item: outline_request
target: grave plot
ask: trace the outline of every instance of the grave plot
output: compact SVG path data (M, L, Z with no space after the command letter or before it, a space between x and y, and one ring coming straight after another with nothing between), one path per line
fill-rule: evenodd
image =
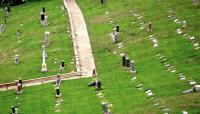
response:
M50 0L50 1L29 2L25 4L11 7L11 11L5 23L3 19L0 20L0 24L3 24L0 28L0 32L3 31L0 35L0 73L1 71L0 82L3 83L13 81L19 78L26 79L38 78L43 76L47 76L54 75L58 72L64 73L71 72L74 70L73 50L72 45L71 36L69 32L70 30L69 25L66 24L69 23L67 17L66 12L61 1L54 1ZM0 16L3 17L5 13L5 10L0 10ZM62 63L64 61L65 67L63 70Z
M167 72L163 67L162 63L159 62L155 56L160 51L169 56L170 52L175 55L170 59L178 59L179 54L182 54L172 46L182 49L186 48L192 51L187 54L192 54L193 49L191 45L188 44L183 46L179 45L175 42L172 42L172 38L168 37L169 38L164 37L172 34L176 35L176 25L169 22L168 18L166 17L167 13L162 7L158 7L157 2L152 0L132 1L113 1L111 0L106 2L103 6L90 2L78 1L86 17L88 17L88 25L91 38L92 45L98 68L98 73L103 82L106 87L105 93L107 97L113 104L113 111L117 113L128 113L126 112L141 113L151 109L155 111L149 113L169 112L176 113L198 113L198 109L195 107L199 107L197 93L186 95L182 95L182 91L190 87L186 81L180 81L178 76L175 74ZM134 76L130 76L127 70L125 72L121 67L121 59L119 56L120 52L125 52L128 56L130 60L135 60L137 72L136 74L137 80L133 79L133 84L130 84L130 80ZM113 32L116 25L120 25L120 42L116 44ZM133 8L140 14L143 14L137 17L141 19L133 19L126 14ZM149 104L139 108L140 105L131 102L133 98L137 103L142 99ZM146 95L151 95L151 93L155 94L155 97L148 100ZM180 69L188 67L181 62L182 67L175 65ZM181 102L170 102L171 98L176 99ZM149 22L151 23L152 30L148 32ZM176 39L177 42L187 42L183 39ZM141 99L135 99L138 94L142 94ZM199 71L194 71L195 67L190 67L197 75ZM123 92L127 91L127 95L124 96ZM144 17L145 22L141 22L137 20L143 20ZM147 36L154 34L154 38ZM119 104L127 104L127 106L122 106ZM157 44L156 49L152 47ZM134 87L143 86L136 89ZM186 98L185 100L181 101L182 98ZM131 100L127 103L126 99ZM126 108L132 106L135 108ZM170 45L166 45L166 43L170 43ZM143 90L147 90L145 94ZM133 90L135 94L131 94ZM125 4L118 4L123 2ZM189 107L194 106L192 109ZM199 66L198 62L196 66ZM87 10L86 6L89 7Z
M60 89L60 93L63 95L58 99L56 98L55 83L51 83L37 86L29 87L23 89L23 93L17 95L15 90L10 90L5 92L1 92L0 95L0 102L1 100L0 106L1 108L0 113L10 113L12 108L10 107L14 106L18 108L17 109L18 113L41 114L41 113L56 114L63 114L67 113L71 114L75 113L82 114L80 113L95 114L101 114L102 109L99 101L95 95L95 91L92 89L87 87L87 83L89 83L89 79L84 79L80 80L71 80L66 82L61 82Z

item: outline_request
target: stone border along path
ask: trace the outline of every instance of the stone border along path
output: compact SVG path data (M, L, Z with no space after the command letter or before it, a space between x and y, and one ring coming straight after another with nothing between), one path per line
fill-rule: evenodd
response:
M66 8L68 12L68 16L70 21L71 31L73 43L74 52L76 68L77 74L83 76L92 77L93 71L95 69L96 69L92 51L89 38L87 29L84 18L80 9L75 0L63 0L65 8Z

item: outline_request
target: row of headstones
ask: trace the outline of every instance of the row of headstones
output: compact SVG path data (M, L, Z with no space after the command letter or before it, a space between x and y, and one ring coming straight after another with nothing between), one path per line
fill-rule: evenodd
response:
M176 17L176 13L174 11L170 10L168 11L169 13L168 19L169 17L169 19L174 21L175 23L180 24L182 23L182 28L180 28L176 29L176 31L178 35L182 35L182 36L187 38L185 39L187 39L192 43L196 50L199 49L200 49L198 41L196 40L194 36L191 36L187 34L188 25L186 20L181 21L181 20Z
M88 84L88 87L95 87L97 92L97 95L101 102L101 105L103 110L103 114L111 114L111 110L112 104L107 101L104 94L103 95L102 89L103 91L102 86L102 82L98 79L95 78L92 82Z
M60 104L63 100L61 98L62 95L60 90L61 82L61 77L59 72L56 77L55 84L56 84L55 91L56 102L55 106L56 108L59 104L60 106ZM23 80L21 79L20 79L16 81L16 86L17 84L16 91L18 95L23 93L23 86L24 88L23 84ZM14 114L18 114L18 107L20 106L12 106L11 109L11 113ZM59 112L59 110L54 111L57 112ZM17 96L16 98L18 98Z
M7 23L7 18L9 18L11 12L11 8L9 4L7 4L5 8L4 22ZM5 30L4 25L2 23L0 26L0 33L3 33Z
M149 99L151 99L154 105L155 106L159 106L157 107L161 108L164 113L164 114L168 114L170 112L170 108L169 108L166 106L161 106L161 103L159 102L160 100L155 98L155 93L154 95L151 89L146 89L144 90L143 86L143 85L144 84L140 83L137 85L136 86L137 89L142 91L143 89L145 92L147 95L147 96L152 97ZM129 67L132 73L134 70L134 74L136 72L135 67L131 67L131 65L129 65L129 59L128 61L126 60L124 55L126 54L121 54L122 60L122 66L124 66L128 68L129 70ZM155 39L154 35L150 35L149 37L152 41L153 45L153 47L158 47L158 42L156 38ZM147 31L152 31L152 27L151 22L148 22L147 25L148 25L147 27ZM135 18L136 16L138 20L141 21L142 21L143 18L144 17L137 14L134 14ZM187 114L187 111L182 111L183 114ZM136 78L136 76L133 76L132 80L135 80ZM140 29L144 26L143 22L139 23L143 26ZM130 11L131 13L133 12L131 11Z
M156 54L156 56L164 66L166 69L166 70L172 72L170 73L174 73L178 72L175 67L176 66L171 65L164 56L159 53L160 54ZM193 80L193 79L189 79L191 80L188 80L189 84L193 87L190 89L182 92L185 93L200 92L200 85L197 84L196 81ZM179 80L185 80L186 79L186 75L185 77L184 73L181 72L176 74L179 76Z

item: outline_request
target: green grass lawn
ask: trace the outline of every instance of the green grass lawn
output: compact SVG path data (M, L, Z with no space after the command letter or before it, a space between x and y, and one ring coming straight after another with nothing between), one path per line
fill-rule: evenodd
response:
M61 87L62 101L59 106L55 106L56 102L55 93L54 87L55 89L55 87L53 83L36 86L25 88L23 94L19 95L16 94L16 91L12 90L4 92L0 92L0 102L1 100L0 107L1 107L0 112L2 114L7 114L9 113L11 109L10 107L14 105L15 106L19 106L19 113L22 114L101 114L101 106L99 101L93 88L88 88L87 85L89 83L90 79L84 79L80 80L71 80L63 82L62 81ZM60 112L55 112L56 110L60 110ZM15 98L18 97L17 99Z
M20 5L11 7L11 15L7 21L7 24L4 24L5 30L4 34L0 34L0 83L6 82L13 81L19 78L25 79L29 79L36 78L43 76L55 75L59 71L59 67L61 64L61 60L65 61L66 68L64 72L68 72L72 71L74 66L74 65L70 63L74 61L72 60L73 56L72 43L70 36L67 32L69 29L69 24L67 16L65 15L65 11L61 10L62 1L58 0L33 0L29 1L29 2L25 4ZM48 68L48 72L44 73L41 73L42 57L42 39L43 41L45 31L50 31L50 35L51 45L46 48L48 59L46 60ZM49 23L49 27L42 27L40 24L40 12L43 6L44 8L45 6L47 14ZM20 64L15 66L14 62L14 57L13 57L16 53L14 50L16 50L20 57ZM22 33L19 39L16 37L17 28L21 28ZM0 10L0 17L2 17L0 24L4 23L3 17L4 15L4 10ZM57 59L58 63L54 63L55 59ZM19 25L22 24L22 26Z
M187 0L180 1L176 0L175 1L169 0L159 0L160 2L153 0L113 0L105 1L105 5L100 5L98 1L77 0L83 12L86 19L93 49L97 65L99 75L103 82L108 99L113 103L113 112L119 114L149 114L162 113L162 109L155 106L147 97L143 91L136 90L135 86L140 83L144 83L144 88L151 88L156 95L157 98L161 100L161 105L165 106L170 108L172 113L177 114L185 110L193 114L197 114L200 113L199 109L200 105L199 100L198 93L183 95L180 93L184 90L188 89L190 87L187 81L180 81L177 75L166 71L163 65L155 56L158 53L162 53L172 65L176 66L177 71L184 73L188 79L195 79L199 84L200 80L198 77L200 72L200 52L194 49L191 43L181 36L176 34L176 29L181 27L168 19L168 10L172 10L176 11L177 17L180 19L187 19L189 26L188 34L193 35L199 40L200 39L199 32L200 22L198 21L199 11L195 6L193 6L191 1ZM124 47L119 52L125 52L130 58L136 62L137 74L137 80L131 82L131 75L124 70L121 66L121 61L119 54L115 55L112 53L117 50L117 45L113 45L109 35L115 26L110 25L104 14L108 11L116 24L120 25L120 35L121 41ZM144 16L144 21L147 22L151 21L153 26L153 32L150 33L146 31L146 27L144 30L140 30L140 22L135 17L130 15L129 10L132 10ZM159 48L153 48L150 39L147 37L152 34L159 40ZM162 5L166 3L166 6ZM184 15L185 12L188 15Z
M200 81L199 77L200 71L200 55L199 50L195 50L191 43L182 36L176 34L176 29L181 27L181 24L176 24L168 19L168 10L175 10L178 18L183 20L186 19L189 25L189 29L188 34L193 35L197 38L198 42L200 39L200 22L198 21L200 13L196 6L193 6L191 0L158 0L105 0L105 5L100 5L98 0L77 0L86 20L91 43L93 50L99 77L102 81L103 87L103 92L110 103L113 103L112 113L117 114L163 114L162 108L155 105L143 91L136 89L136 86L141 83L144 85L144 89L152 89L156 99L160 99L160 105L170 108L172 114L181 114L181 111L187 111L191 114L199 114L200 102L199 93L186 94L186 95L181 94L182 91L191 88L187 81L188 79L194 79L198 84ZM86 86L89 82L90 79L85 79L81 80L75 80L63 82L61 90L63 97L63 101L60 106L62 114L98 114L102 113L100 102L95 95L96 94L92 88L87 88ZM19 96L20 102L20 111L23 113L32 113L29 111L34 110L34 114L47 113L55 113L55 107L54 88L52 84L47 84L39 86L25 88L24 94ZM117 49L117 45L113 44L109 35L113 30L112 26L105 17L105 12L109 11L111 16L116 24L120 25L120 38L123 45L122 49ZM16 96L15 91L0 92L0 108L1 106L0 113L8 112L11 106L17 102L15 99ZM121 52L125 52L136 64L137 71L136 75L138 79L131 81L132 75L121 66L121 59L119 55ZM183 72L186 76L187 80L181 81L176 73L167 72L163 65L155 56L159 52L168 59L169 63L175 66L178 72ZM144 21L147 22L151 21L153 26L153 32L147 32L146 29L142 30L139 29L141 26L139 21L128 12L131 10L144 16ZM152 43L148 37L151 33L155 35L159 42L159 48L152 48ZM43 5L39 6L37 1L27 5L33 4L39 10L34 14L36 15L35 24L39 29L38 13ZM42 3L48 4L49 8L55 8L53 0L39 2ZM40 59L41 49L39 43L38 44L39 56L37 69L39 73L40 68L41 58ZM60 29L61 25L55 25L62 31L66 30L64 28ZM43 30L40 36L40 40L44 32L43 28L39 28ZM69 51L65 56L69 56L67 60L70 60ZM112 53L117 50L117 55ZM60 4L57 0L58 8ZM67 35L64 31L63 35ZM13 31L13 36L16 34ZM20 8L22 6L16 6Z

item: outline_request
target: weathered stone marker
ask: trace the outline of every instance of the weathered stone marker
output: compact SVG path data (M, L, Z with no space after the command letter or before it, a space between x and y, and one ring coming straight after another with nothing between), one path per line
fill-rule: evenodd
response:
M152 31L152 23L150 22L148 22L148 29L146 30L151 31Z
M130 68L130 62L129 58L126 58L126 67L129 68Z
M11 109L11 114L17 114L17 108L14 106L12 106Z
M134 61L131 61L131 66L130 64L131 71L132 73L136 73L135 65Z
M102 90L101 85L102 87L102 84L100 80L97 80L96 83L96 87L97 91Z
M16 32L17 36L18 38L21 33L20 28L17 28L17 34Z
M48 46L50 45L50 38L49 40L50 32L48 31L46 31L44 36L43 45Z
M44 26L48 26L48 16L45 16L44 21L43 25L44 23Z
M47 66L45 56L46 56L45 51L43 51L42 56L43 60L42 61L42 67L41 72L47 72Z
M120 29L118 24L116 27L116 32L118 33Z
M183 28L187 28L187 21L184 20L183 23Z
M60 70L63 71L64 71L65 65L64 60L62 60L61 63Z
M45 13L41 12L40 15L41 19L40 20L42 25L44 25Z
M57 99L59 97L61 97L61 95L60 88L58 87L56 87L55 91L56 89L56 95Z
M4 27L2 23L0 26L0 33L3 33L4 31Z
M126 56L123 52L123 54L120 54L120 55L122 59L122 66L124 66L125 68L126 64Z
M100 3L103 4L104 4L104 0L100 0Z
M103 114L111 114L108 107L109 104L106 102L102 102L101 105L103 110Z
M19 55L15 55L14 60L14 62L17 66L19 64L20 60L19 59Z
M56 86L60 86L61 82L60 72L59 74L58 72L56 79Z
M17 83L17 93L20 94L23 92L23 83L21 78L20 78Z
M42 7L42 12L45 13L45 7Z
M93 69L92 76L97 76L96 71L97 70Z

